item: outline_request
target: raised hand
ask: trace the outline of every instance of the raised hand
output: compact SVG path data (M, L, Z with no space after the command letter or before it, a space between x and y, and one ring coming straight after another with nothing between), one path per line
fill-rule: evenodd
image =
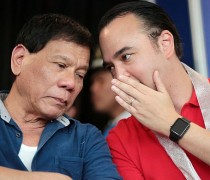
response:
M153 89L144 85L137 80L126 76L120 76L119 79L112 79L112 90L117 94L116 101L134 116L135 116L137 120L145 126L152 130L168 136L170 127L177 118L181 117L176 111L173 104L171 99L165 87L160 78L158 71L155 71L153 77L154 83L156 87L156 90Z

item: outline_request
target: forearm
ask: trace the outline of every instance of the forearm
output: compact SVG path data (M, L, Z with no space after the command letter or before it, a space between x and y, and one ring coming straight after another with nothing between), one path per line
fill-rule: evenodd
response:
M193 123L191 123L191 125L189 129L183 137L183 138L178 141L180 142L178 142L180 146L195 156L207 164L210 165L210 155L209 157L210 151L210 132Z
M16 170L8 168L2 167L0 167L0 179L9 180L29 180L27 179L34 180L38 180L36 179L43 180L49 179L52 180L71 180L71 178L65 175L57 173L47 172L32 172Z
M210 132L207 130L199 126L192 122L190 123L190 127L188 130L184 135L178 142L179 146L181 147L192 154L198 158L202 161L209 165L210 165L210 156L209 158L210 150ZM170 129L171 125L176 121L170 121L166 122L167 121L163 121L166 123L162 127L160 133L165 135L165 136L169 137L170 133ZM175 115L175 116L168 118L171 119L176 119L181 116Z

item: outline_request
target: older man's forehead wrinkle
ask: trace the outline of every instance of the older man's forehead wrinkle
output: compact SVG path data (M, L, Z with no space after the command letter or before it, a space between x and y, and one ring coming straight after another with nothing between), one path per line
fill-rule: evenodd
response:
M70 61L71 59L69 57L62 55L56 55L52 58L56 59L60 59L66 61Z

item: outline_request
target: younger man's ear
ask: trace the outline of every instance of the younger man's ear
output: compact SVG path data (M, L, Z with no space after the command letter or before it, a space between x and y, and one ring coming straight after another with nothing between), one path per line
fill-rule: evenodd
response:
M172 34L167 30L163 30L161 33L161 35L160 35L158 40L158 44L161 50L164 54L167 59L171 57L174 52L175 54L174 43L174 39Z
M19 75L21 71L21 67L24 59L24 57L28 51L25 47L24 45L20 44L19 44L13 49L11 57L11 67L12 71L15 76Z

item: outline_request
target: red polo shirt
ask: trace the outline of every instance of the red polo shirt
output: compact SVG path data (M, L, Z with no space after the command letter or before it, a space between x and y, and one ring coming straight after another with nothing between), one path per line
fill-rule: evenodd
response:
M111 130L107 139L113 158L114 163L116 164L119 172L124 180L137 180L144 179L167 180L175 180L179 179L180 180L185 179L183 175L179 169L175 165L171 159L167 154L164 149L160 144L155 135L149 129L140 124L133 116L125 120L121 120L115 128ZM181 114L183 116L202 127L205 127L199 105L194 91L189 102L184 105L182 109ZM210 179L210 166L209 166L191 154L186 152L194 167L196 171L202 180Z

